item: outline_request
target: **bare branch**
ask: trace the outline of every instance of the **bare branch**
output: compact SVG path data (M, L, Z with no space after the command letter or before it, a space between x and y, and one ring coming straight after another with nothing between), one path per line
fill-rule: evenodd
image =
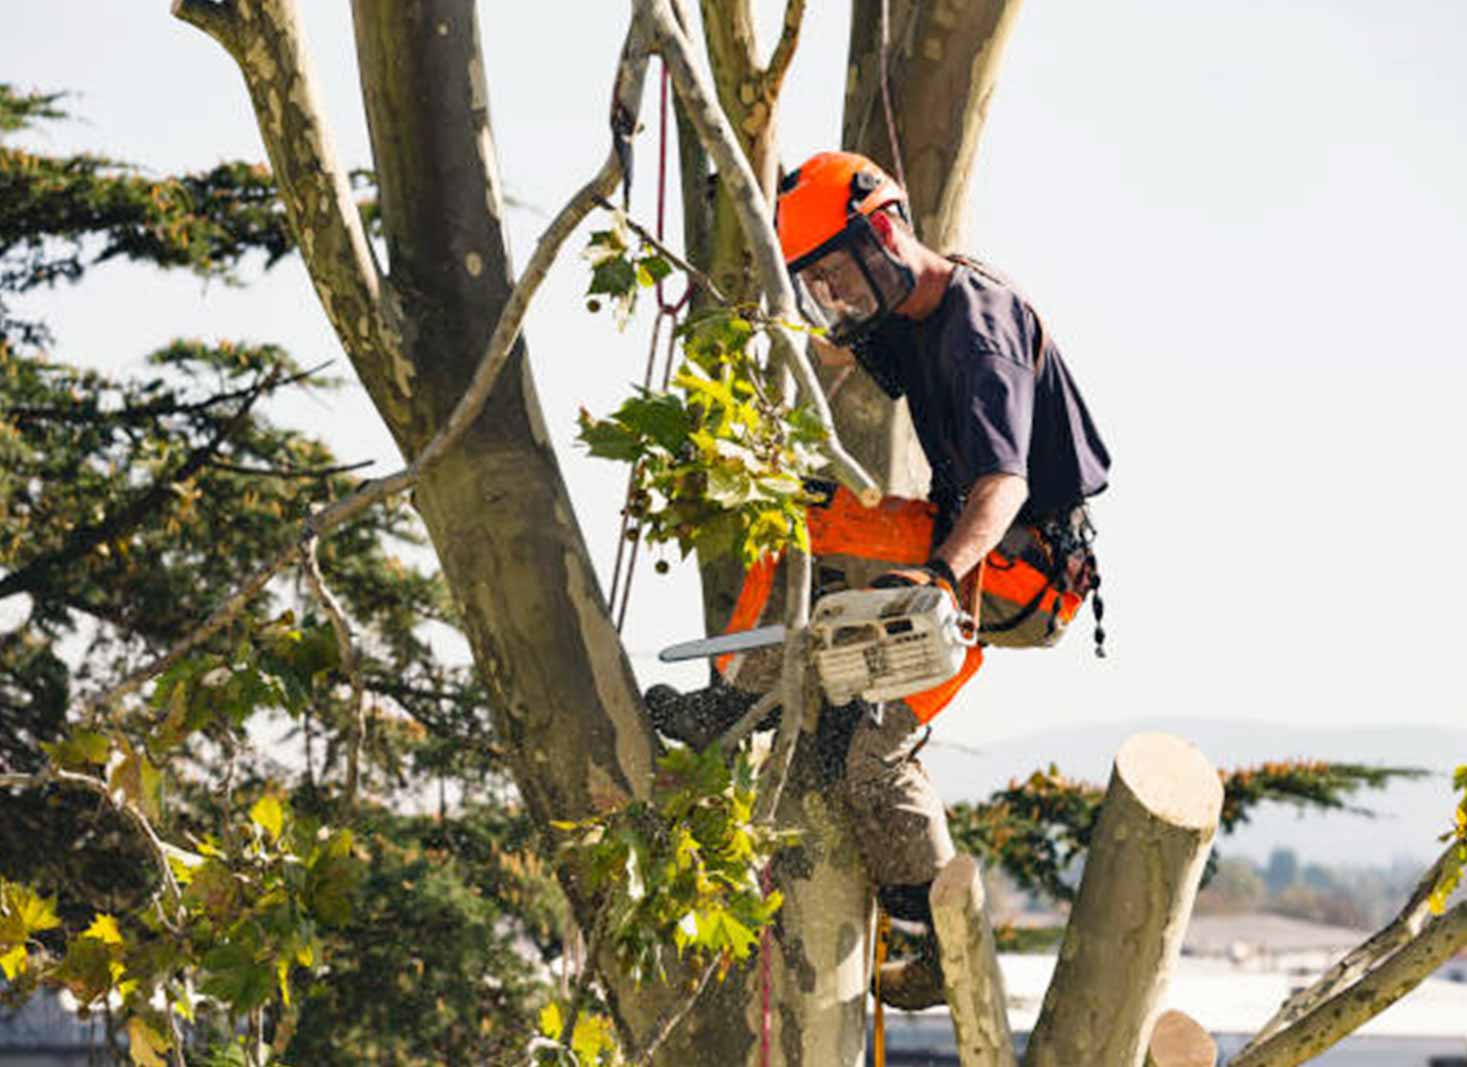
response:
M692 281L701 288L716 302L726 306L731 303L729 299L708 275L675 253L649 231L629 216L623 213L626 224L635 234L678 269L687 274ZM598 197L597 205L607 210L618 211L616 205L604 197Z
M366 699L360 662L349 622L339 602L328 588L322 575L316 550L319 539L308 536L300 546L302 568L310 587L329 617L337 642L341 668L349 680L352 692L352 725L348 755L348 770L346 788L348 809L355 809L358 797L361 759L366 727Z
M634 1052L628 1058L633 1067L646 1067L651 1064L656 1052L698 1003L719 966L719 961L715 958L704 970L691 994L673 1001L658 1018L644 1046Z
M133 824L148 846L158 867L169 902L176 910L182 907L181 891L170 864L166 847L156 833L147 817L135 804L111 790L106 782L100 778L61 769L52 769L32 774L0 774L0 788L36 789L55 784L92 792L103 799L111 808Z
M388 315L381 276L345 169L340 165L321 106L315 71L305 45L298 0L175 0L173 14L207 32L230 53L243 74L261 133L290 222L322 306L375 402L399 425L408 423L414 368L402 350L401 336Z
M720 742L725 754L732 754L742 742L767 715L780 704L781 690L776 687L764 695L728 730L723 735Z
M764 75L766 92L772 97L777 96L781 89L798 44L800 32L805 12L806 0L788 0L780 37L772 54Z
M293 545L278 555L249 578L198 627L175 643L166 653L131 673L115 686L83 701L78 708L82 721L90 720L100 709L115 704L138 690L155 676L171 668L194 649L229 625L273 577L298 557L298 547Z
M679 26L667 0L636 0L636 10L651 28L656 47L667 66L681 102L713 160L735 206L753 254L771 318L793 322L797 315L794 295L764 197L724 113L707 90L692 59L693 47ZM873 479L841 445L833 423L830 408L809 361L790 330L776 322L771 332L775 357L791 370L806 402L810 404L828 434L825 449L839 479L869 505L874 505L881 495Z
M803 726L807 722L814 724L818 718L821 695L817 689L809 684L809 662L808 633L812 578L810 556L793 548L786 555L785 627L786 635L779 689L783 710L773 752L761 781L755 812L756 821L767 823L775 818Z
M1356 983L1374 967L1420 934L1430 915L1430 899L1448 866L1456 861L1457 844L1453 842L1441 855L1419 881L1407 903L1390 923L1346 955L1311 985L1290 997L1241 1051L1245 1053L1261 1045L1271 1037L1311 1012L1318 1006Z
M1228 1062L1230 1067L1291 1067L1314 1058L1413 990L1467 943L1467 902L1461 903L1427 925L1417 936L1349 987L1319 1002L1301 1017L1256 1046L1252 1046Z
M319 479L360 470L374 465L375 460L364 460L349 464L315 468L271 467L255 467L214 460L207 463L210 468L228 472L261 477Z

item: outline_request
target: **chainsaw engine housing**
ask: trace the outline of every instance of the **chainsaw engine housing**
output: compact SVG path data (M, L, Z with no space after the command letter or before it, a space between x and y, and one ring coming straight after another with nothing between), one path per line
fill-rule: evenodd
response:
M828 699L837 706L859 697L871 702L896 699L931 688L956 675L976 637L971 617L960 610L947 593L933 585L892 589L858 589L827 594L815 604L810 625L811 642L817 672Z

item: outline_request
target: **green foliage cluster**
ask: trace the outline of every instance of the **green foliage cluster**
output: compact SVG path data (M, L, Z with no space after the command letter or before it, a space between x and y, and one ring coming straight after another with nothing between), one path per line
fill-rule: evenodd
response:
M10 985L7 996L22 998L39 986L59 986L69 991L85 1013L111 999L113 1016L125 1020L131 1057L138 1067L154 1067L182 1035L169 1013L192 1024L201 1010L217 1009L230 1019L246 1016L271 1003L292 1007L291 973L321 966L321 930L346 921L361 868L349 833L297 817L279 796L265 793L254 802L247 819L219 839L208 835L195 842L196 851L167 847L164 887L147 903L120 917L99 911L81 933L62 939L55 898L44 898L27 887L0 880L0 965ZM143 810L156 805L157 779L119 770L136 757L129 754L119 764L105 736L80 731L57 746L70 758L91 765L115 764L107 785Z
M755 773L745 757L739 755L731 768L715 745L700 753L678 747L660 757L652 797L582 821L553 824L567 836L563 849L589 890L602 896L600 924L625 969L639 982L667 978L668 948L700 967L716 962L722 973L748 956L782 904L778 891L764 892L759 875L777 851L793 842L792 834L754 823Z
M649 543L675 542L684 555L696 549L705 558L734 552L748 564L793 544L808 552L805 506L811 501L803 485L826 462L819 451L826 434L808 408L786 404L756 354L756 343L766 326L755 309L712 308L698 313L677 330L684 358L667 391L641 389L605 419L581 411L579 438L592 455L632 464L634 486L628 510ZM628 315L638 288L655 284L671 267L653 251L634 245L620 214L613 228L594 235L592 293L609 294Z
M1441 840L1454 843L1454 855L1444 869L1430 901L1433 912L1440 915L1445 909L1448 899L1462 883L1464 873L1467 869L1467 764L1456 768L1453 777L1453 789L1463 794L1454 812L1452 828L1442 835Z

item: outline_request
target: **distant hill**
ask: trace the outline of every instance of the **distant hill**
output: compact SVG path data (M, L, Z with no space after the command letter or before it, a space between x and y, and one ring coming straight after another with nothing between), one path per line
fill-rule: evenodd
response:
M1192 740L1220 769L1284 758L1311 758L1389 766L1418 767L1437 772L1425 780L1395 784L1385 791L1361 793L1357 802L1375 812L1374 819L1347 812L1303 815L1291 806L1262 807L1249 825L1219 842L1224 853L1264 860L1274 847L1294 848L1302 862L1382 866L1399 857L1426 863L1438 854L1437 836L1448 827L1453 803L1449 776L1453 767L1467 762L1467 730L1407 726L1329 731L1287 729L1269 721L1151 720L1089 726L1007 739L990 747L969 748L945 745L940 726L922 757L947 802L978 799L1052 761L1066 774L1104 784L1109 775L1111 760L1125 738L1138 731L1163 730Z

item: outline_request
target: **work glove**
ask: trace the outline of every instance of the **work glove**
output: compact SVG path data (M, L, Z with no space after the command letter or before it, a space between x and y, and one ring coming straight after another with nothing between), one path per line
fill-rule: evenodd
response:
M935 557L919 567L907 567L894 569L881 574L870 583L870 588L897 588L908 586L937 585L958 601L957 579L950 567L945 561Z

